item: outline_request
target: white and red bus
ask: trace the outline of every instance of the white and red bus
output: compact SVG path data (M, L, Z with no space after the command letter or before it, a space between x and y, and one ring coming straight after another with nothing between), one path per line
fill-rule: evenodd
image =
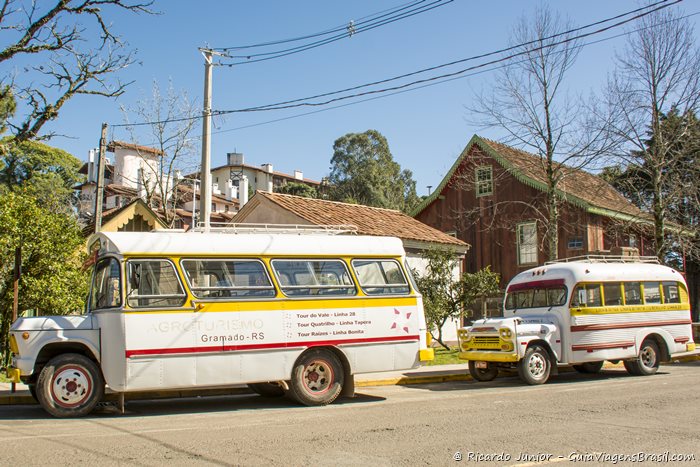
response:
M354 374L413 368L422 360L432 359L432 350L426 346L426 327L421 298L405 264L405 253L399 238L309 233L120 232L96 234L87 242L96 259L86 311L82 316L49 316L18 319L11 327L13 362L7 373L13 381L27 383L38 401L52 415L62 417L87 415L102 397L105 386L122 395L129 392L185 388L213 388L247 383L254 391L267 396L286 395L305 405L322 405L354 392Z

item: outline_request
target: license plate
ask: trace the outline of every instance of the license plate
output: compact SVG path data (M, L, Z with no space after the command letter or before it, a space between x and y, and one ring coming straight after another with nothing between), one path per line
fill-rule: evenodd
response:
M487 369L488 367L488 362L482 361L477 361L476 364L476 368L483 369Z

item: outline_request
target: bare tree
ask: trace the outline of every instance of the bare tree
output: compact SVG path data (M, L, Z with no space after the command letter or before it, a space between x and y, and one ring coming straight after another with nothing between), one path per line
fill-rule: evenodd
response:
M192 134L199 123L200 110L195 100L190 100L185 90L176 91L171 82L165 94L161 92L160 86L154 80L150 98L141 99L134 108L122 108L127 123L126 127L133 142L157 149L161 154L152 162L152 154L143 152L139 154L143 161L138 182L146 191L146 202L162 214L167 225L172 227L177 217L175 210L180 203L183 191L179 189L180 180L176 173L180 171L191 172L197 169L195 146ZM130 114L135 116L138 122L149 122L145 125L132 125L128 124Z
M616 56L616 69L609 79L606 94L606 100L612 116L610 131L625 142L624 153L620 154L630 187L638 187L638 196L632 196L633 201L653 214L656 255L665 261L667 253L678 240L669 231L670 207L684 203L689 194L687 183L680 182L697 167L689 163L686 151L679 150L689 139L696 119L688 117L697 113L700 100L700 50L695 43L696 34L689 20L684 18L681 10L666 8L639 19L628 37L626 48ZM666 123L668 117L672 117L673 125Z
M467 107L473 115L473 122L485 128L497 128L508 133L504 143L522 148L540 157L539 168L546 176L546 197L540 229L544 231L544 240L549 259L558 258L558 247L561 197L558 188L564 178L588 165L600 155L608 151L613 142L608 133L593 129L601 127L587 110L586 105L580 97L572 97L566 89L565 80L578 55L580 44L573 34L561 34L574 28L549 8L539 7L531 18L523 16L514 29L510 41L512 45L524 44L511 53L523 53L522 57L514 60L499 72L489 93L481 93L475 97L475 104Z
M21 63L22 70L17 70L0 77L1 83L12 88L19 103L16 121L9 122L17 143L36 138L44 125L57 117L60 110L75 95L95 95L113 97L121 95L128 84L118 80L110 81L111 75L135 62L133 51L126 48L120 37L113 32L113 28L107 17L108 11L121 10L138 13L152 13L149 9L154 0L62 0L46 1L24 0L1 0L0 5L0 30L3 34L3 39L0 43L0 64Z

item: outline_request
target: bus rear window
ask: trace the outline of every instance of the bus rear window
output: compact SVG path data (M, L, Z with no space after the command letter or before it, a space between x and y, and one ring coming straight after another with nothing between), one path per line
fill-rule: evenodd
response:
M516 290L510 289L506 296L505 305L506 310L515 310L519 309L558 306L565 305L567 296L567 290L565 286L557 284L548 285L532 284L517 284Z

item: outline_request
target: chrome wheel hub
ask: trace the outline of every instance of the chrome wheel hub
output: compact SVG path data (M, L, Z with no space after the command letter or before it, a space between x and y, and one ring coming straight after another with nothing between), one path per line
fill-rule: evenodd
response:
M92 382L89 376L84 369L78 366L65 366L58 369L54 375L50 387L53 400L59 405L65 407L73 407L85 402L91 394L92 388Z

